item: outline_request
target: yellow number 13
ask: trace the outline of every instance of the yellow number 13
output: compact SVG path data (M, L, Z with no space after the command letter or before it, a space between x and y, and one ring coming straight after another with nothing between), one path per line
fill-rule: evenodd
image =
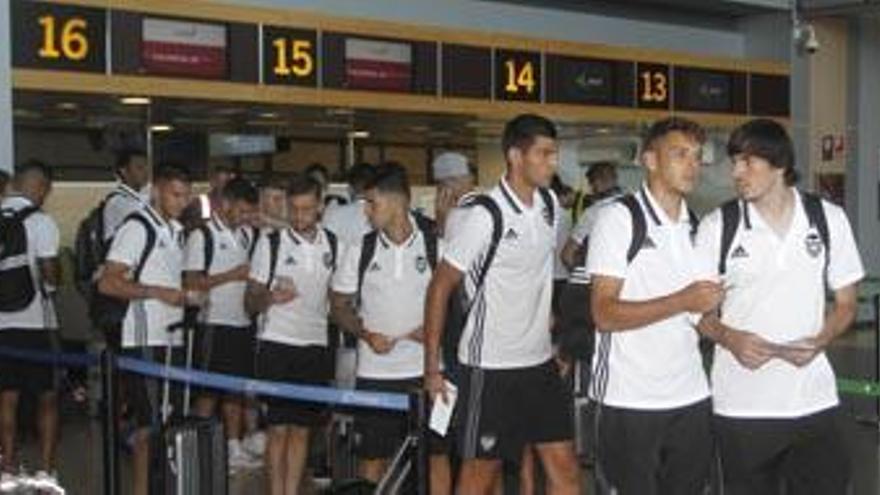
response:
M81 18L74 18L64 21L62 25L60 40L57 35L56 20L54 16L49 15L38 18L43 31L43 43L38 53L39 58L57 59L63 57L70 60L79 61L84 59L89 54L89 43L85 33L87 22Z
M668 85L667 74L663 72L653 71L646 71L641 74L643 86L643 91L641 97L642 101L647 102L656 102L661 103L666 101L668 97Z
M292 75L296 77L308 77L314 72L314 59L312 53L312 42L308 40L289 40L285 38L276 38L272 41L276 52L276 63L274 67L274 74L285 77ZM290 49L290 55L288 58L288 45Z

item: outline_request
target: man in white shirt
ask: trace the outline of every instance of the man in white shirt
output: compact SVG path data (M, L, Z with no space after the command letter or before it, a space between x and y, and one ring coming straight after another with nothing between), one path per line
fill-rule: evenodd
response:
M519 464L525 444L532 444L547 474L547 493L555 495L579 493L579 471L573 450L571 400L553 359L550 330L553 267L557 221L561 210L553 194L547 190L557 165L556 126L541 116L525 114L513 119L506 124L501 146L508 164L506 176L484 198L490 206L472 204L452 233L444 239L444 256L432 279L426 306L425 388L433 400L448 400L447 390L441 368L440 349L449 299L458 285L464 284L468 310L457 352L461 369L453 379L458 387L456 438L462 459L457 488L462 494L492 494L504 460Z
M119 338L122 354L163 363L168 345L174 347L172 362L182 364L181 348L182 340L180 333L170 333L170 328L182 322L185 293L182 289L183 255L183 228L177 221L190 199L190 180L188 172L180 166L167 164L158 167L154 174L154 199L150 205L130 217L117 231L107 256L106 265L98 284L98 290L105 295L119 299L124 313ZM138 428L134 436L133 471L132 481L135 495L147 495L149 484L150 430L159 426L161 385L158 380L127 374L123 386L130 415Z
M257 314L258 335L257 376L265 380L328 386L333 377L333 357L328 345L329 287L341 247L333 233L323 228L319 222L323 203L320 183L308 176L297 176L289 183L287 208L290 214L290 221L287 227L261 236L254 253L245 298L246 307L251 314ZM309 443L309 428L326 425L329 410L324 405L277 398L267 398L268 443L265 449L269 495L285 495L298 493L303 478Z
M196 362L198 367L210 371L245 377L253 375L254 359L254 335L250 317L245 310L244 302L246 283L250 274L249 255L254 233L245 224L257 210L258 190L246 179L236 177L225 184L210 220L190 233L186 244L184 272L184 285L185 289L208 293L206 303L201 309L195 347L197 355ZM226 435L228 439L228 459L230 468L251 467L253 463L241 444L243 432L243 398L237 394L223 397L222 410ZM216 393L205 389L196 402L194 412L201 417L213 416L217 401Z
M695 122L674 117L654 123L643 139L641 162L646 170L646 180L639 191L601 209L589 239L587 270L590 276L592 312L598 337L593 362L593 380L589 396L597 403L598 436L596 450L598 476L606 481L609 489L622 495L703 494L707 485L712 456L709 390L698 345L699 336L689 314L710 312L721 302L721 285L700 279L692 238L696 226L684 198L696 186L702 164L703 130Z
M699 327L717 343L712 372L715 423L724 480L724 492L734 495L791 493L832 495L848 493L850 470L848 450L840 424L839 403L834 372L824 351L831 342L849 328L857 311L857 284L865 275L846 213L838 206L795 188L794 148L785 128L772 120L758 119L742 125L732 133L727 147L738 197L707 216L699 228L698 247L707 275L721 278L726 290L719 315L705 315ZM833 295L833 303L826 312L826 286Z
M119 181L115 189L106 196L103 211L103 220L104 242L109 244L118 228L130 214L141 209L149 202L149 198L144 194L149 182L150 169L146 155L138 152L126 150L118 153L114 167L115 175Z
M344 244L351 245L358 243L364 235L372 229L364 210L366 202L364 195L366 184L371 181L375 173L375 167L365 163L357 163L349 170L347 178L349 185L351 200L348 204L335 208L327 212L323 221L325 227L335 233Z
M26 261L33 288L31 300L20 310L0 313L0 346L47 352L53 351L53 342L57 343L57 324L53 299L56 288L60 280L60 267L58 262L59 232L53 219L40 210L52 187L51 171L46 165L32 160L16 170L10 194L3 199L0 208L4 213L21 215L26 241ZM22 391L35 394L39 401L37 423L40 439L40 478L54 477L55 459L58 431L57 380L55 367L47 364L5 359L0 360L0 446L2 458L2 470L4 477L17 468L16 436L19 399ZM25 290L18 287L13 290Z
M407 394L421 388L423 355L423 312L425 296L437 254L437 241L433 225L421 223L410 213L410 190L405 168L386 164L377 168L375 176L366 188L367 214L375 230L349 249L333 283L333 309L335 318L341 327L358 338L357 389ZM398 412L376 411L357 414L354 427L361 437L358 453L363 460L360 467L361 475L374 482L379 481L393 455L407 435L407 418ZM443 442L435 435L431 445L431 492L436 495L448 494L450 489L450 469Z

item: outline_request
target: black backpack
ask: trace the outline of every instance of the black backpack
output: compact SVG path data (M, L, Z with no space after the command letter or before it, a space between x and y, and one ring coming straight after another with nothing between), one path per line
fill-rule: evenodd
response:
M469 299L463 283L459 284L452 293L447 306L447 313L442 342L443 357L446 368L454 373L458 365L457 353L459 342L474 304L484 285L486 277L496 254L504 231L503 226L503 216L500 208L494 199L485 193L470 197L461 207L465 208L481 207L486 209L491 216L493 225L490 239L490 243L475 280L473 293ZM543 202L549 214L549 222L554 225L556 213L552 197L547 189L538 188Z
M10 209L0 210L0 279L4 280L0 286L0 312L9 313L24 310L32 303L37 294L37 285L34 280L28 256L27 232L24 222L32 214L40 210L37 206L31 206L17 211Z
M99 267L104 263L109 245L105 240L104 210L108 201L119 193L114 191L109 194L95 207L89 213L80 223L77 229L74 246L74 281L76 289L86 300L90 305L96 293L96 284L95 275Z
M102 294L98 291L94 291L89 309L89 314L94 325L103 331L114 331L118 329L123 321L129 305L129 301ZM157 233L152 223L140 211L131 214L120 224L120 228L130 222L140 223L144 228L146 235L145 246L136 265L132 268L132 282L139 282L145 263L156 245Z
M267 234L270 251L269 272L269 276L266 283L266 287L271 289L272 284L274 280L279 251L281 230L273 230ZM336 235L331 231L327 229L323 229L329 244L331 255L330 265L331 271L335 271L337 265L338 249L338 241ZM253 244L257 244L255 239Z
M726 274L728 256L741 220L744 218L746 228L750 230L751 224L739 199L733 199L721 205L721 214L722 228L718 272L722 275ZM802 202L810 227L816 228L824 248L825 260L824 272L827 278L827 269L830 258L830 240L829 229L821 197L812 193L800 192Z
M421 232L425 244L427 261L432 271L436 268L438 254L438 242L436 222L429 218L418 212L413 212L413 216L415 220L416 226ZM363 239L358 268L357 300L360 302L360 296L365 274L371 263L374 257L379 233L376 229L364 235Z

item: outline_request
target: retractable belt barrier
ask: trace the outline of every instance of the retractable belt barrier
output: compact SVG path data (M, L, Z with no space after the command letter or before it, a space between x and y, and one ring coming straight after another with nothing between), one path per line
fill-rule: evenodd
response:
M233 392L252 394L350 407L361 407L403 412L410 410L409 396L402 394L348 390L326 387L286 383L244 378L236 376L197 370L187 370L181 367L167 367L162 363L123 356L117 356L116 361L117 369L160 379L164 379ZM99 362L99 355L87 353L55 353L5 347L0 346L0 357L30 361L63 367L84 367L97 366Z

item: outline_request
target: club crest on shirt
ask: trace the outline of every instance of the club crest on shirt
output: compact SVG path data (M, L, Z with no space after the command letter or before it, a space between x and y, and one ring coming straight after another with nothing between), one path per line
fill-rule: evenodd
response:
M329 252L325 252L323 255L323 262L325 267L327 268L331 268L333 263L332 254Z
M742 245L738 245L732 252L730 257L731 259L738 258L745 258L750 257L748 253Z
M291 255L289 255L285 260L285 264L288 265L296 265L296 259Z
M493 435L482 435L480 438L480 445L484 452L491 452L495 446L497 442L497 438Z
M423 256L419 255L415 260L415 266L416 270L420 273L424 273L427 268L427 259Z
M821 239L819 235L815 232L810 231L807 235L805 239L805 248L807 253L813 258L818 257L821 253L823 248Z
M219 245L219 249L221 250L225 250L228 249L228 245L224 242L221 242Z

